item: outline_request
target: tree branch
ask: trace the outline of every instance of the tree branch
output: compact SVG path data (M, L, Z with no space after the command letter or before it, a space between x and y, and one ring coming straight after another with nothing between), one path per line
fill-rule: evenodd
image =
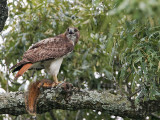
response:
M37 108L37 113L43 113L51 110L52 109L74 110L83 109L90 109L107 112L109 114L123 117L136 118L143 118L155 111L160 110L160 103L159 105L160 100L158 101L153 101L141 102L134 108L131 104L131 103L127 98L126 96L112 94L107 91L100 92L96 91L80 90L78 90L74 88L69 92L65 91L60 87L56 88L54 88L43 90L41 90L41 94L38 99ZM10 93L6 93L0 94L0 114L4 114L19 115L27 113L25 109L24 96L24 92L14 92Z

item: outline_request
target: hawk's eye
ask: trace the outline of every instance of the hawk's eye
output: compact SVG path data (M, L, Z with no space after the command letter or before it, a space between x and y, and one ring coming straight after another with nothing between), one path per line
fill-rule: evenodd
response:
M74 32L77 32L79 30L75 29L74 28Z

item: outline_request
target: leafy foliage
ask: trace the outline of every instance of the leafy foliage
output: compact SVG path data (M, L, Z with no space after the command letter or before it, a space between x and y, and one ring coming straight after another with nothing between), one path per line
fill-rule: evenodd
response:
M17 1L9 2L10 13L8 21L9 21L4 30L11 29L7 34L4 34L4 42L0 47L1 66L5 69L0 72L1 76L0 77L2 88L6 89L8 85L7 79L9 82L9 91L16 91L20 86L23 87L23 85L18 85L10 83L13 79L12 71L6 72L12 65L17 63L17 62L30 45L43 39L63 33L68 26L73 26L79 28L81 35L80 40L73 53L65 59L61 67L59 78L61 80L65 79L70 82L83 88L90 89L96 89L100 90L105 89L112 89L116 92L124 92L128 97L140 89L140 92L131 97L136 101L154 99L159 99L160 93L160 88L159 84L160 76L160 19L158 16L160 13L160 2L156 0L106 0L80 0L35 0L29 0L25 1ZM84 118L89 119L96 117L93 119L105 119L105 117L109 117L109 115L99 115L95 112L87 110L81 111ZM66 116L71 119L75 119L77 112L71 112L71 116L69 111L66 111L64 116L60 109L55 112L57 119L62 119ZM39 79L49 76L44 73L36 72L33 77ZM32 72L28 72L23 76L23 80L27 80L32 81ZM46 117L49 118L50 114L47 113Z

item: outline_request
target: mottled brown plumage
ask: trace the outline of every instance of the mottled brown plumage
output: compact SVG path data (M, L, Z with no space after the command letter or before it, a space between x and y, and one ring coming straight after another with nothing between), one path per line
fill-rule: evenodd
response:
M12 69L14 68L13 72L20 70L25 65L29 63L33 64L29 69L42 69L44 68L49 70L52 75L56 75L57 76L58 72L54 73L51 67L56 66L54 65L53 64L53 63L61 65L64 55L65 56L69 53L73 51L74 47L78 41L79 39L79 34L80 36L78 29L70 27L70 28L67 29L66 32L55 37L45 39L41 41L36 43L33 45L24 53L23 58L21 61L11 68ZM60 66L55 69L58 71L60 70L58 69ZM56 62L59 61L61 62ZM52 63L52 66L51 65Z

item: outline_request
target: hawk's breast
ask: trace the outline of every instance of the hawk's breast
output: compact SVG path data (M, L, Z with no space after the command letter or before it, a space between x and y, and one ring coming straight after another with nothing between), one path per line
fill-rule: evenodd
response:
M62 57L52 60L47 61L43 63L44 67L47 71L49 74L53 75L57 75L59 72L59 70L63 60L63 57Z

